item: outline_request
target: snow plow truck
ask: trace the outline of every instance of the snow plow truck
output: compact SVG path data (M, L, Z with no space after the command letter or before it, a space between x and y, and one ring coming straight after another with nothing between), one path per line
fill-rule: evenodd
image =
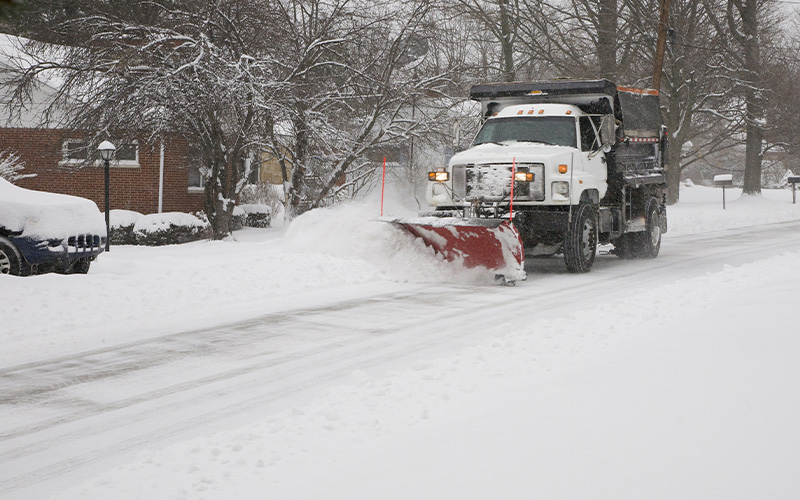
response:
M470 148L453 155L447 166L428 173L427 200L434 210L421 218L395 221L449 260L460 260L468 267L482 266L494 271L497 279L510 284L525 278L524 259L530 257L562 254L569 273L588 273L594 262L598 244L613 244L613 253L622 258L655 258L659 252L662 234L667 231L665 158L667 149L667 133L662 123L657 90L619 87L606 79L586 81L562 80L521 83L498 83L472 86L470 98L481 103L483 123Z

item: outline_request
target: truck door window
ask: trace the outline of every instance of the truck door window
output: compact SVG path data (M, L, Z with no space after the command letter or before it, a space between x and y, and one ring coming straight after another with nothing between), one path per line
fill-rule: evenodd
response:
M596 132L590 117L584 116L580 118L581 148L584 151L592 151L598 149L600 146L600 141L598 140Z

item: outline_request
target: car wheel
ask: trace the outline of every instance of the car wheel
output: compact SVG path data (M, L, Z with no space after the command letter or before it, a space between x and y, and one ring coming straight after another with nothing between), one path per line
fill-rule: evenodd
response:
M91 258L84 258L78 260L74 262L71 269L71 273L80 274L87 274L90 268L91 262Z
M4 274L22 276L29 274L27 263L26 263L17 249L11 242L5 239L0 239L0 274Z

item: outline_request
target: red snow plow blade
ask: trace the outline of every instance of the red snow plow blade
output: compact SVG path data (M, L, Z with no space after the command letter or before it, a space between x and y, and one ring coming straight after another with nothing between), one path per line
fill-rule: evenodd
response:
M425 217L417 219L399 219L392 222L418 237L449 261L460 261L467 268L484 267L503 277L507 283L525 279L524 262L524 250L518 231L509 219L473 219Z

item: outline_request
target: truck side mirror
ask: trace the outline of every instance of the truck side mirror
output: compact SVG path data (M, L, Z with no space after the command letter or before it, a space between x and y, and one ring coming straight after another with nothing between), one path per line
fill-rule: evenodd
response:
M605 151L605 147L609 147L614 145L616 141L616 128L614 116L610 114L606 114L602 118L600 129L601 137L601 141Z

